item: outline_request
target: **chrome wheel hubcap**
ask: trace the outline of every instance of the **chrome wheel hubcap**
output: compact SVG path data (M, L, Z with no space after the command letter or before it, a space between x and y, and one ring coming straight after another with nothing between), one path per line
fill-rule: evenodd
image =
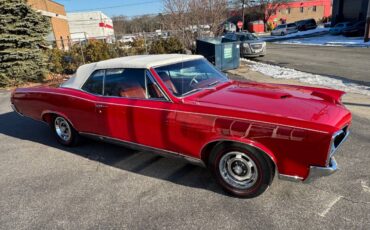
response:
M65 141L69 141L71 137L71 130L70 126L67 121L63 118L61 117L57 117L55 120L54 124L56 133L57 133L58 137Z
M248 156L244 152L232 151L234 152L229 152L224 155L221 159L219 163L219 170L221 175L225 182L234 187L241 189L246 189L252 187L256 183L258 176L258 172L257 167L254 161Z

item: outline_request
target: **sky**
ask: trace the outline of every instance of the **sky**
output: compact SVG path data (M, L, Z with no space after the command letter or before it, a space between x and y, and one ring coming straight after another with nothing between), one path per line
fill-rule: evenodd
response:
M124 15L129 17L146 14L154 14L159 13L163 11L163 0L54 0L54 1L64 5L67 12L86 11L101 11L107 15L111 17L112 16Z

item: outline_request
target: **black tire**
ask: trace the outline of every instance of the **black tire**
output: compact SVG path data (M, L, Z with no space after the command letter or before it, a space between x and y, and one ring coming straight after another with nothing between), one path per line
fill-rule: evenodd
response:
M50 126L54 135L59 143L65 146L71 147L74 146L78 145L79 141L80 141L80 137L78 133L67 119L59 115L55 115L52 120ZM62 137L67 137L62 135L60 129L65 129L68 134L68 138L64 138ZM58 127L57 123L59 123L59 129L58 131Z
M208 166L212 174L219 185L228 193L234 196L242 198L253 198L258 196L262 194L271 184L273 180L275 172L274 166L271 160L264 154L249 146L238 143L222 144L223 143L216 145L212 151L208 161ZM233 152L240 152L250 160L254 162L254 167L252 167L250 171L256 171L253 173L257 174L254 184L249 187L245 188L241 188L233 185L226 180L221 174L221 169L224 161L220 162L223 157L228 155ZM235 179L231 176L229 177ZM223 174L225 175L225 171ZM237 159L238 157L234 158Z

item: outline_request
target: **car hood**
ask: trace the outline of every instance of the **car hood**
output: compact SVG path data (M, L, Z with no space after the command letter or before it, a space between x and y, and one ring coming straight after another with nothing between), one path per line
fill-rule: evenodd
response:
M214 90L208 90L193 99L199 104L237 111L241 111L262 114L270 116L281 117L289 119L304 121L339 127L343 125L343 119L350 117L350 113L341 103L341 98L344 92L336 90L310 87L275 84L265 84L249 82L240 82L234 81L230 85Z

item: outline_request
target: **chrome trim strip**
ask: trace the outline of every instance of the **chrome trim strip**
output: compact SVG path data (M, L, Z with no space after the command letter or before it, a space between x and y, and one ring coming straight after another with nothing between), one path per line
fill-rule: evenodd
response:
M17 113L19 115L23 117L25 116L17 110L17 109L13 103L10 104L12 105L10 105L13 111Z
M257 122L265 124L281 125L285 127L297 128L298 129L316 132L327 134L329 133L325 131L324 131L307 128L305 128L294 126L276 123L269 122L265 121L256 120L241 118L228 116L216 115L217 114L200 113L184 111L175 110L159 108L147 107L143 106L129 105L115 103L105 102L101 102L101 101L98 103L103 104L122 106L127 106L139 108L158 110L166 111L171 112L178 112L189 114L201 115L205 115L220 118L228 118L237 119L243 121L248 121ZM68 94L54 92L40 91L27 91L27 93L42 93L58 95L66 96L76 98L94 103L98 102L96 101ZM71 88L64 88L66 89L70 89L78 91L85 92L80 90ZM98 96L96 95L92 95L96 97Z
M302 182L303 180L303 178L302 177L289 175L283 174L279 174L279 176L278 176L280 180L284 180L294 182Z
M318 178L325 176L328 176L336 172L338 169L337 163L334 157L332 157L331 159L330 157L330 162L328 166L329 167L322 167L314 166L310 166L309 173L308 177L304 180L304 183L309 183L317 179Z
M161 91L162 95L164 95L164 96L166 100L166 101L171 102L173 103L172 99L171 99L158 83L154 77L151 73L150 70L147 69L146 72L146 77L147 75L150 79L151 80L152 80L156 87Z
M203 167L207 167L206 166L202 160L197 158L185 155L180 153L174 152L167 150L153 147L141 144L123 140L96 134L83 132L79 132L80 135L88 137L110 143L124 146L129 148L136 149L142 151L146 151L153 152L162 156L167 157L186 160L190 163Z

